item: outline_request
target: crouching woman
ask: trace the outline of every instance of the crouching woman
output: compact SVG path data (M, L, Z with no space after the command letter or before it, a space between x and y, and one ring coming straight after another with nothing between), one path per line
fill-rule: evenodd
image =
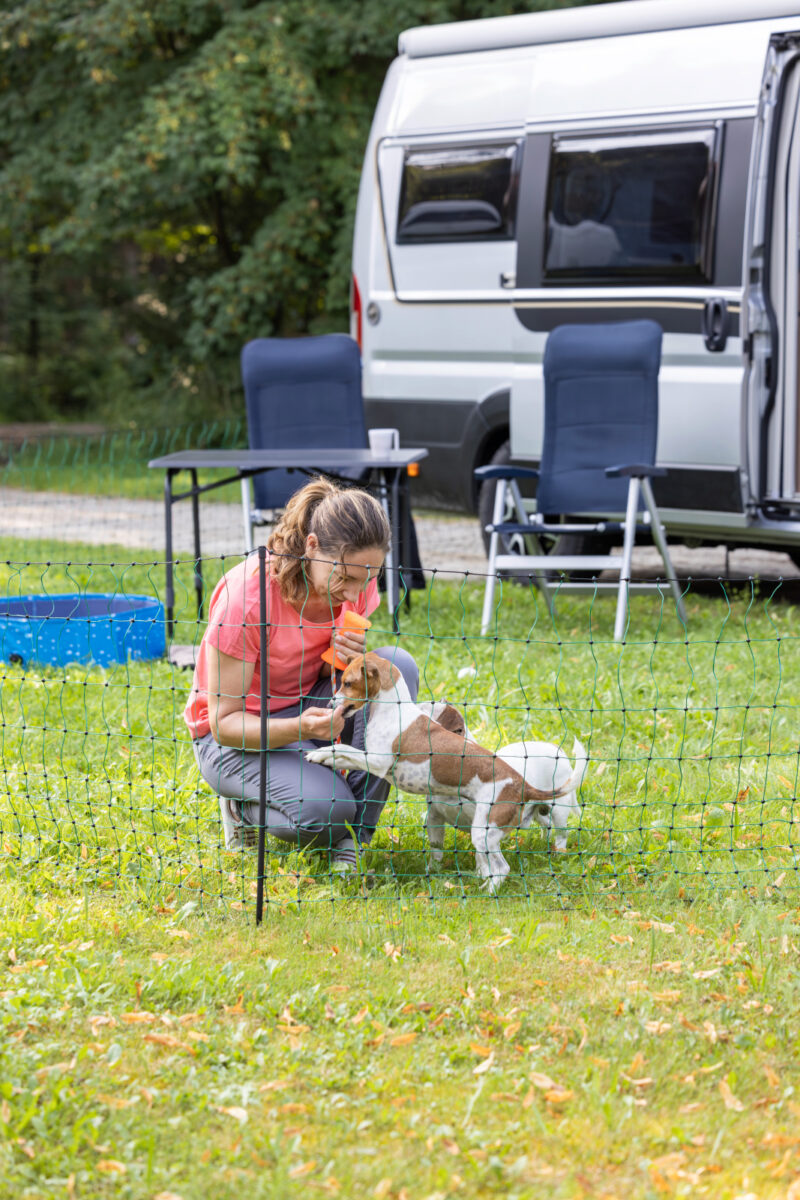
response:
M261 751L266 752L266 826L268 834L297 848L328 850L335 871L355 870L357 848L350 830L362 847L370 843L390 789L389 782L360 771L342 774L305 759L305 751L342 738L345 742L363 748L366 716L363 711L345 721L340 708L329 707L337 683L332 668L319 657L335 640L336 657L346 663L365 650L365 631L340 627L347 610L366 617L379 605L377 576L389 547L390 529L382 506L364 489L345 489L318 477L295 493L267 541L267 742L261 746L259 565L255 554L223 575L211 597L208 627L199 648L190 696L184 713L201 775L219 796L226 847L232 850L256 839ZM398 666L413 697L418 693L418 671L413 658L399 647L383 647L374 651Z

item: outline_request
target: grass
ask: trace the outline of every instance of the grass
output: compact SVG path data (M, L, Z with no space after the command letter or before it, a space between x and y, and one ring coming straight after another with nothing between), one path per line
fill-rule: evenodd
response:
M186 448L234 448L248 445L244 417L223 421L210 421L170 428L118 430L84 436L54 435L28 441L19 446L0 442L0 483L3 487L34 492L58 492L159 500L163 498L164 472L146 469L149 461ZM240 502L240 490L237 484L207 493L203 503L217 501ZM199 483L210 483L226 476L224 471L199 472ZM179 481L189 478L181 475Z
M722 887L763 895L779 878L784 889L797 889L799 808L796 800L800 730L794 683L799 668L794 605L753 588L727 595L689 592L687 633L660 598L635 598L631 608L632 637L621 647L612 642L613 599L560 598L555 622L543 610L536 594L506 586L493 637L479 638L480 586L436 581L402 618L401 642L421 665L421 696L451 699L464 707L474 736L490 749L526 737L562 743L569 754L577 735L591 754L579 825L570 832L570 854L552 857L538 829L506 840L512 872L504 890L509 896L593 901L604 894L662 900ZM121 877L138 882L148 896L187 893L238 904L250 902L254 872L252 856L227 855L221 847L216 800L198 778L182 714L191 675L161 661L122 664L113 668L5 668L2 696L3 784L0 800L0 842L9 870L25 873L36 866L79 883L87 878L112 888ZM427 870L423 799L393 792L367 859L379 894L480 897L469 838L448 831L443 872ZM163 596L163 568L157 565L102 566L126 558L121 548L92 549L95 566L80 565L91 548L70 547L71 565L5 566L5 593L73 590L145 592ZM289 853L278 843L271 846L271 883L282 896L329 898L327 864L321 856ZM178 641L198 640L189 563L177 573ZM392 643L379 615L370 636L372 645Z
M551 856L537 828L506 842L512 873L498 898L479 890L469 838L448 831L443 871L427 871L422 799L393 792L366 860L375 884L331 880L325 857L268 844L265 923L254 928L255 857L222 848L215 797L199 780L181 714L191 677L164 661L27 669L2 666L0 818L0 1199L283 1197L309 1194L415 1200L485 1197L628 1200L704 1195L720 1200L795 1200L800 1191L797 1056L799 1018L797 613L790 590L691 585L686 631L659 597L635 598L625 645L612 643L614 598L560 597L553 621L534 592L506 586L491 636L478 637L482 587L438 578L402 617L401 642L421 665L421 694L461 703L474 733L489 747L526 737L587 745L591 759L567 855ZM8 595L76 590L164 593L159 564L132 564L125 548L69 546L70 565L27 563L23 546L9 546L0 584ZM189 564L178 570L178 641L198 635ZM393 640L381 609L369 636L373 646Z
M645 1198L706 1195L717 1200L786 1198L800 1174L797 1040L800 1008L799 915L778 903L755 905L745 900L633 910L612 904L554 914L504 901L492 908L385 899L369 908L342 895L333 906L287 904L258 930L238 914L196 913L190 905L153 907L87 892L69 899L6 883L0 950L0 1194L4 1196L197 1200L308 1195L392 1198Z

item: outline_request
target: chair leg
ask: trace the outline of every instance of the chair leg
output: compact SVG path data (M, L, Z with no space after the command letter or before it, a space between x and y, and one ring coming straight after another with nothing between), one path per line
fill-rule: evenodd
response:
M629 480L629 486L624 531L623 555L621 565L614 635L614 641L621 641L624 634L628 603L633 551L635 539L640 483L638 478L634 477Z
M493 531L490 536L488 559L488 571L486 579L481 624L481 637L488 631L494 603L494 594L497 577L495 565L499 541L499 536L497 532ZM492 527L501 523L505 506L506 490L507 484L505 480L498 480L495 493L492 521Z
M662 558L667 576L672 590L680 620L686 625L686 616L682 596L676 574L673 566L655 502L651 484L649 478L642 478L642 490L646 505L651 518L653 537Z
M554 605L547 579L546 571L534 568L533 572L537 585L543 597L549 613L552 618ZM517 517L517 521L521 524L528 522L530 518L525 508L520 489L516 480L511 480L509 484ZM540 538L533 532L523 535L528 553L540 557L546 557Z
M245 553L251 553L254 547L253 540L253 533L251 515L250 483L248 478L241 478L241 485L242 504L243 512L244 538Z

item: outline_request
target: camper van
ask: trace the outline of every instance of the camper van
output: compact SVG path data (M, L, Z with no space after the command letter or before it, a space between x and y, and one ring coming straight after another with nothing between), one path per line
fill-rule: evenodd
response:
M355 225L352 290L352 332L361 344L368 425L398 427L403 445L429 448L416 491L418 501L491 516L491 496L475 491L474 468L493 461L538 462L542 437L542 355L549 331L557 325L653 317L664 329L657 460L669 473L656 482L656 497L669 534L682 540L784 548L800 563L800 291L800 0L625 0L615 3L416 28L402 33L378 102L363 168Z

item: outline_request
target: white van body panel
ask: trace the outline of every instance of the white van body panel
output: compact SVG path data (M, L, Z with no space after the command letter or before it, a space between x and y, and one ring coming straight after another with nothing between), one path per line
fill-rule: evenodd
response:
M406 444L425 444L431 452L420 494L460 508L471 506L471 474L509 434L514 457L536 462L542 438L542 356L549 328L560 322L653 315L665 327L660 385L659 464L725 481L717 508L660 505L670 530L748 541L800 540L800 525L765 521L753 489L753 440L759 436L758 399L742 402L749 382L747 322L739 329L746 251L742 237L726 242L723 264L718 240L713 280L686 285L637 283L528 286L519 274L528 156L547 140L623 136L631 146L637 136L668 142L673 130L718 131L715 185L725 170L736 125L741 178L747 178L748 126L755 122L771 35L800 27L800 0L624 0L624 2L407 30L399 38L399 54L386 77L366 150L356 217L353 270L361 298L364 395L370 425L397 425ZM404 240L398 236L405 163L417 151L519 145L520 197L515 235L494 240ZM723 301L732 320L724 348L710 354L699 327L705 307ZM774 447L784 436L798 437L795 409L770 430ZM759 196L746 197L742 183L741 212ZM781 485L795 478L783 465Z

